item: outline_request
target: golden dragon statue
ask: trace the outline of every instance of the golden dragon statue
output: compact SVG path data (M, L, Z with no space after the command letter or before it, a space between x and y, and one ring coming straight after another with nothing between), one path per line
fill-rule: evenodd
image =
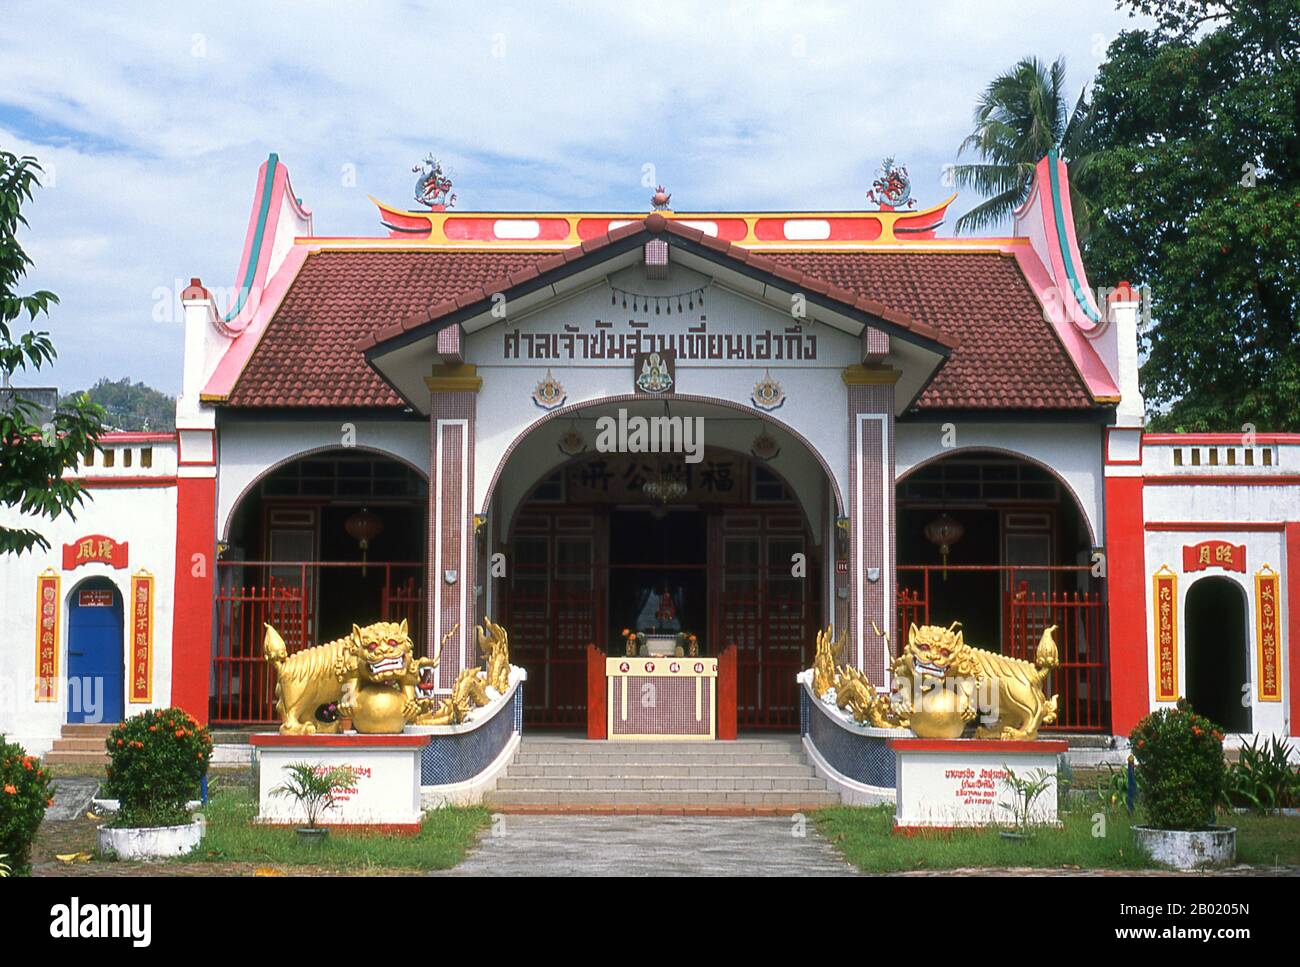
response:
M439 667L443 645L460 629L457 624L443 637L436 657L416 659L406 620L399 623L379 622L361 628L354 624L350 635L290 655L282 637L270 624L265 625L264 654L276 671L275 706L284 734L340 733L342 718L351 718L357 732L369 734L399 733L406 724L445 724L462 721L471 709L490 702L489 685L502 695L509 684L508 638L504 629L485 618L482 629L476 629L479 645L487 659L486 669L475 666L465 669L454 684L451 696L438 705L431 699L419 699L417 689L424 671Z
M848 710L857 722L879 728L906 728L909 724L905 711L895 707L888 696L879 694L866 675L858 669L837 664L844 656L847 631L842 632L838 639L832 639L832 630L829 626L817 634L813 668L813 690L819 699L832 687L835 691L835 701L838 708Z

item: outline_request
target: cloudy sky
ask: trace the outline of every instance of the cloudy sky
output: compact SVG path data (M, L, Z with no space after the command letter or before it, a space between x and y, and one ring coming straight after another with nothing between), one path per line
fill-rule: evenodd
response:
M432 150L455 179L459 210L648 209L645 172L670 187L676 210L860 209L880 159L891 154L908 164L920 205L945 198L944 170L969 127L974 99L987 80L1023 56L1066 57L1074 92L1092 77L1112 37L1136 23L1107 0L916 0L902 3L736 2L562 3L252 2L129 4L6 1L0 36L0 149L37 155L49 173L28 213L27 251L37 264L27 281L61 296L48 322L61 356L55 368L22 381L75 390L101 377L140 379L172 394L179 389L182 331L159 310L192 275L222 289L233 285L259 164L277 151L322 235L382 233L367 194L403 207L411 203L412 164ZM979 200L961 197L955 215Z

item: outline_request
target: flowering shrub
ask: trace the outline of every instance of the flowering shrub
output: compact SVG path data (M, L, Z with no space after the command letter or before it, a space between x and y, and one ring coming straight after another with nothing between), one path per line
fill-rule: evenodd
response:
M31 846L46 809L51 802L50 778L38 759L27 755L23 747L0 740L0 854L7 854L5 862L15 874L27 872Z
M206 773L212 750L212 742L206 729L187 713L177 707L159 710L148 710L129 719L111 732L105 743L112 762L108 769L108 793L119 800L119 810L113 822L115 826L131 828L185 824L189 821L186 804L198 794L202 776Z
M1216 807L1223 794L1225 771L1221 731L1213 722L1195 713L1185 700L1180 700L1176 708L1159 710L1143 718L1130 735L1140 793L1139 800L1149 825L1157 828L1181 830L1203 829L1214 824Z

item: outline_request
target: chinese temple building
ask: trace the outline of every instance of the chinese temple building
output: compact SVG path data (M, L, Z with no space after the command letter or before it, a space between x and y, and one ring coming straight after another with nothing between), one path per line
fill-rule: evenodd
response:
M485 615L509 629L513 661L527 670L523 727L587 730L603 686L591 687L593 657L622 657L628 633L686 635L704 657L729 656L717 706L739 730L800 730L799 683L821 627L846 637L845 660L887 690L891 660L910 625L962 623L967 643L1025 658L1051 625L1061 654L1049 687L1059 698L1056 733L1124 736L1145 712L1183 696L1235 735L1300 733L1300 435L1147 434L1138 380L1139 293L1126 284L1090 289L1074 236L1065 164L1047 156L1007 238L939 238L948 206L817 212L678 212L661 189L650 212L461 212L436 203L412 212L380 205L377 237L324 237L274 154L260 169L232 300L218 300L198 278L184 291L185 365L175 434L111 434L77 475L91 496L77 517L39 523L53 549L0 559L4 641L0 729L40 752L77 723L117 721L146 707L176 704L217 727L268 727L273 721L273 675L261 653L263 623L274 623L294 650L343 635L355 622L407 619L422 655L442 650L436 689L443 694L476 658L472 627Z

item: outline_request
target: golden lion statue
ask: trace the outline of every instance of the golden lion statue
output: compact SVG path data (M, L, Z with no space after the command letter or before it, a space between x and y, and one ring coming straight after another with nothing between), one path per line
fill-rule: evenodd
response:
M897 687L910 686L913 695L911 725L916 734L928 737L948 737L959 735L965 723L977 717L977 699L983 695L998 717L992 726L980 726L977 731L978 738L999 737L1006 740L1036 738L1039 727L1057 720L1057 695L1047 698L1042 687L1050 671L1058 664L1058 651L1053 636L1055 625L1044 630L1036 650L1034 663L971 647L965 643L959 622L947 627L910 625L907 646L891 667Z
M835 702L838 708L848 710L857 722L879 728L905 728L909 724L905 713L895 708L889 697L879 694L866 675L856 668L837 665L844 653L847 631L833 641L830 626L817 633L813 669L813 690L819 699L831 688L835 688Z
M276 670L275 708L281 719L281 734L340 733L342 718L351 717L358 732L374 734L400 732L406 721L407 704L413 700L421 666L436 666L438 659L415 659L406 619L399 623L378 622L362 628L354 624L350 635L289 655L283 637L269 624L265 624L264 655ZM335 704L339 713L331 722L317 717L317 710L328 704Z
M352 718L356 732L370 734L400 733L406 724L435 725L460 723L472 709L491 702L488 687L500 695L508 690L510 673L508 638L505 629L486 618L475 634L487 667L471 666L460 673L449 696L440 703L417 696L422 672L439 667L442 649L460 628L458 623L444 636L435 658L415 658L406 620L399 623L378 622L362 628L354 625L350 635L289 655L283 638L271 625L265 625L264 652L277 673L275 708L284 734L340 733L342 718ZM327 721L316 713L330 704L337 706L337 716Z

